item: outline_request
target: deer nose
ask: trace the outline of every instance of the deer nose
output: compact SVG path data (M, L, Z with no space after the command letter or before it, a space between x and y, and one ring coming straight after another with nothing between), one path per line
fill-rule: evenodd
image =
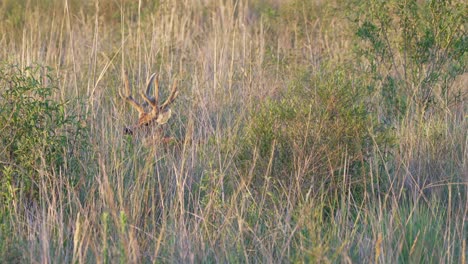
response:
M130 128L126 127L124 129L124 134L127 135L133 135L133 132Z

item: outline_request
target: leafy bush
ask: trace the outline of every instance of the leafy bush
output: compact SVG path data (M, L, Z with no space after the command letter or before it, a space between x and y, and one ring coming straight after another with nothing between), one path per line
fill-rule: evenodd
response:
M30 199L37 199L41 178L55 171L63 170L66 158L73 155L74 148L78 149L86 144L82 139L85 131L75 117L67 115L65 109L66 103L53 98L57 89L49 68L37 66L21 69L17 66L1 65L0 69L0 192L2 203L17 199L21 193Z
M260 188L267 179L272 181L273 185L285 187L300 186L297 191L304 194L309 193L315 194L324 189L331 201L336 200L337 194L351 190L357 199L361 196L365 183L367 172L367 161L373 146L372 137L376 136L379 140L378 144L388 143L392 137L375 123L370 110L372 106L367 99L368 89L364 81L352 70L345 67L323 66L320 72L313 74L305 69L291 84L289 90L278 99L271 99L260 105L252 115L246 127L246 135L243 150L239 160L241 164L252 166L251 159L257 159L256 169L252 185ZM343 172L348 176L344 183Z
M393 123L406 116L424 115L438 108L462 101L461 91L452 91L452 85L455 79L466 72L468 41L464 27L466 4L462 1L449 2L445 1L402 1L398 0L386 1L367 0L367 1L353 2L350 16L356 24L356 32L358 39L356 50L359 59L365 66L364 70L374 77L377 90L381 93L384 110L382 117L385 122Z
M463 85L456 85L457 80L466 78L468 55L468 41L466 33L466 1L403 1L399 0L383 1L369 0L365 1L352 1L349 16L354 23L356 35L355 55L361 66L360 71L371 79L372 96L378 103L376 110L376 117L387 128L396 129L400 135L397 144L386 164L388 174L406 187L409 192L416 193L425 185L450 179L461 182L464 169L462 163L454 164L452 160L463 160L463 140L452 140L466 136L453 128L461 125L458 121L446 119L447 115L460 113L467 95ZM404 159L412 180L408 180L408 172L398 169ZM430 134L436 134L437 138L426 136ZM440 127L444 127L445 133L440 132Z

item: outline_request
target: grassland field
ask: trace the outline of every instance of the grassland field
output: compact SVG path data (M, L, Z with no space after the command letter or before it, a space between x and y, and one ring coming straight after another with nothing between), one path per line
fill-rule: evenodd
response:
M365 0L83 0L0 0L0 263L467 263L468 217L468 126L467 21L467 1ZM155 72L159 75L160 101L168 97L172 83L176 81L179 95L171 105L172 115L167 124L152 124L129 135L123 130L138 123L138 111L119 96L124 90L124 71L128 77L134 99L140 103L149 76Z

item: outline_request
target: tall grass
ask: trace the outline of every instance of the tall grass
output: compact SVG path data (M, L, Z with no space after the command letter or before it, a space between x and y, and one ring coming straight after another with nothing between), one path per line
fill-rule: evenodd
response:
M37 155L25 156L34 166L27 167L14 156L19 139L0 135L0 259L4 262L84 263L213 262L265 262L466 263L467 221L467 168L466 47L466 4L461 0L438 7L435 3L412 1L412 6L396 0L381 5L379 1L354 2L344 1L257 0L223 1L46 1L7 1L0 2L0 60L8 65L17 65L18 76L29 76L38 82L29 83L34 90L48 87L41 72L27 73L26 66L41 64L53 69L48 76L57 88L48 98L64 107L61 114L71 120L63 131L51 125L47 133L64 135L66 139L57 144L62 161L52 166L46 161L51 155L42 148L33 148ZM136 123L137 115L119 96L122 69L128 71L134 95L142 89L152 71L160 74L161 96L167 96L173 79L179 80L179 97L171 108L175 114L162 130L176 139L169 144L149 143L144 135L132 137L124 134L124 127ZM11 106L4 92L16 88L5 78L0 80L0 106ZM27 132L36 121L33 117L28 125L18 126L16 131ZM0 131L10 131L15 122L0 124ZM9 112L1 111L2 120L9 120ZM24 173L24 167L33 172L34 178ZM40 96L31 96L31 100L40 102ZM34 189L37 195L26 195Z

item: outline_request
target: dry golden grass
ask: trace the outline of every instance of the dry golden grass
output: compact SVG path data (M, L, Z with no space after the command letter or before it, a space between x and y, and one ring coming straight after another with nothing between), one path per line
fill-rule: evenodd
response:
M11 1L0 2L0 61L25 67L35 63L52 67L58 83L57 100L70 100L67 114L79 114L81 123L89 130L89 146L83 148L78 163L65 163L63 171L40 167L39 199L26 205L20 197L9 202L7 211L3 205L0 217L0 262L83 263L154 263L257 262L268 263L291 262L325 263L336 262L395 263L399 262L466 263L468 155L466 104L466 73L453 83L453 90L462 92L459 100L418 120L405 116L390 133L395 141L385 146L365 120L352 122L354 112L342 109L340 100L353 100L337 88L323 88L323 94L312 96L324 84L354 85L340 79L352 72L353 26L345 15L345 3L341 1L258 0L220 1L130 1ZM173 117L163 128L166 135L175 138L174 142L148 144L141 138L124 135L124 127L137 121L137 113L119 97L122 69L126 69L135 87L143 87L148 76L155 70L161 77L161 86L168 87L177 77L180 94L172 107ZM264 146L256 145L246 134L256 113L263 111L262 105L269 100L285 100L287 105L301 105L305 96L288 96L298 86L304 87L304 95L311 96L310 109L327 110L282 123L274 130L286 138L284 142L277 138ZM366 132L365 152L351 139L337 140L332 135L359 135ZM291 152L289 167L281 167L276 158L283 150ZM361 174L356 174L351 165L365 161ZM299 116L309 108L299 106L290 111ZM379 106L377 95L362 100ZM340 70L329 65L345 65L342 73L333 73ZM365 188L353 189L357 182ZM292 139L290 147L281 145ZM169 91L162 89L165 98Z

